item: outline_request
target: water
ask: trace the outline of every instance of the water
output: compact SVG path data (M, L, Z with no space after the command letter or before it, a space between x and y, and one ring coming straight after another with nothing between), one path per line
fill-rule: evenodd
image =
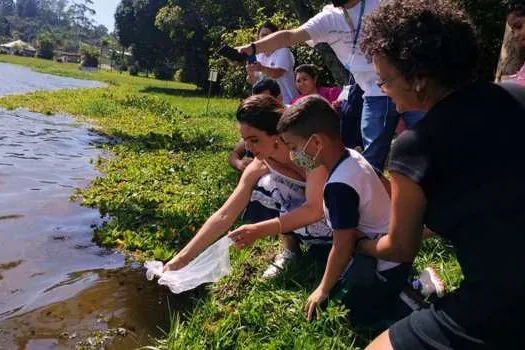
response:
M95 330L122 328L126 331L109 342L112 349L129 349L152 343L150 338L162 335L159 326L165 328L168 324L167 290L145 280L142 267L127 263L121 254L97 246L91 242L93 227L101 224L102 220L97 210L82 207L69 199L75 188L85 186L98 174L90 161L100 155L100 149L96 147L102 139L69 116L47 116L22 110L8 111L0 108L0 349L68 349L91 336ZM22 68L0 64L0 94L25 92L38 86L50 88L83 86L87 82L79 81L78 85L72 85L73 80L54 77L46 82L49 78ZM16 77L18 72L23 72L26 82Z
M3 96L17 94L22 94L39 90L55 90L69 88L94 88L104 86L100 83L95 81L84 80L55 76L47 74L37 73L28 68L10 64L0 63L0 96Z

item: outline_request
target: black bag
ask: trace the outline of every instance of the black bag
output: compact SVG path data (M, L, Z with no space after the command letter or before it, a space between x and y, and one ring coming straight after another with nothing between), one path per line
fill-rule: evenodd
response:
M348 99L341 104L340 115L340 129L342 141L347 148L363 147L363 143L361 131L361 118L363 106L363 90L354 82L350 87L348 97Z

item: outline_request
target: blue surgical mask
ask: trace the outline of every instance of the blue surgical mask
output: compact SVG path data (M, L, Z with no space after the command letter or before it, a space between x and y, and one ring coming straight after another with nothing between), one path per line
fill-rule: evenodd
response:
M322 146L317 152L315 156L312 156L305 152L309 144L312 139L313 134L308 140L301 150L294 150L290 151L290 158L294 164L309 171L311 171L317 167L316 160L318 156L322 149Z

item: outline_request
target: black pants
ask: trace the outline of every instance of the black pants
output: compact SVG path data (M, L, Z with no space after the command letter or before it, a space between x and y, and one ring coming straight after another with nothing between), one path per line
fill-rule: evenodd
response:
M411 264L401 264L389 270L377 272L377 259L372 257L356 253L353 257L353 262L341 279L331 291L331 296L345 304L350 310L350 320L353 325L371 327L385 327L408 315L412 311L399 299L399 295L407 284L411 271Z

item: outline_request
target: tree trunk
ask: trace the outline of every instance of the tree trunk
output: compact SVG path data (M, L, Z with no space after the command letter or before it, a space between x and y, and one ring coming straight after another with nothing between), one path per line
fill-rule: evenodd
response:
M325 64L329 69L336 82L340 85L345 84L348 79L349 73L343 66L329 45L325 43L315 45L315 49L321 56ZM291 6L301 22L303 23L309 20L309 19L316 14L308 0L290 0L289 2Z
M525 49L520 47L518 42L514 39L510 28L507 24L506 28L497 69L495 79L496 82L500 82L503 77L511 75L516 74L523 64L525 57Z

